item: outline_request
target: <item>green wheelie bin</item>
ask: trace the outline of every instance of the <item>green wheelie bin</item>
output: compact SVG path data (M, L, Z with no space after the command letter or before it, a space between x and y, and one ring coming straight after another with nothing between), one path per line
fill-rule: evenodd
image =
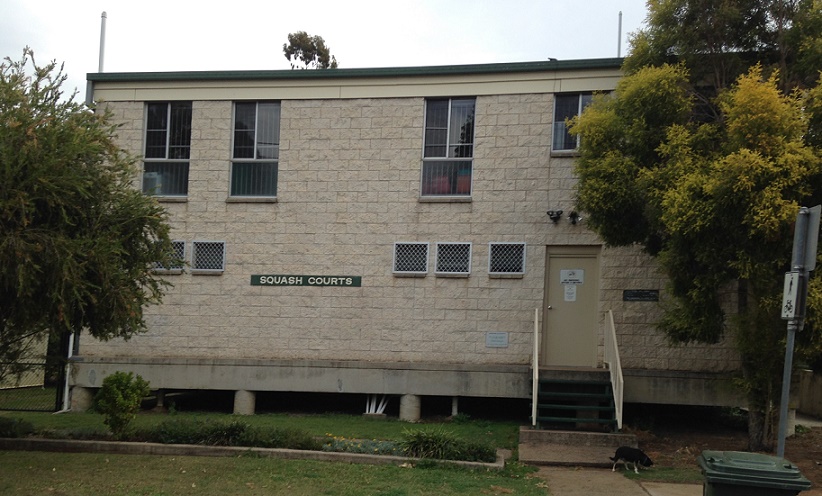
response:
M789 461L783 458L755 453L731 451L705 451L697 459L704 478L703 496L795 496L800 492L811 488L811 482L801 474L798 468Z

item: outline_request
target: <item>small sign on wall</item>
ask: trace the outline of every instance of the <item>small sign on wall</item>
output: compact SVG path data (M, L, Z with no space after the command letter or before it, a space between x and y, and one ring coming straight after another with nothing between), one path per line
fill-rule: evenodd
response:
M250 285L255 286L316 286L357 287L361 287L362 283L362 276L332 276L310 275L251 275Z
M508 348L508 342L509 332L486 332L486 348Z
M659 301L659 290L623 290L623 301L632 301L655 302Z

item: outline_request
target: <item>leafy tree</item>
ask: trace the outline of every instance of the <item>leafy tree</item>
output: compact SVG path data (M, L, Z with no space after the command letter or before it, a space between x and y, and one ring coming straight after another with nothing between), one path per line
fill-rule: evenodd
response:
M285 56L291 63L292 70L297 68L299 63L303 64L302 69L332 69L337 68L337 62L335 57L330 54L330 50L326 45L324 39L320 36L312 36L303 31L288 34L288 43L283 45L283 51Z
M782 279L790 264L793 223L801 205L813 206L822 200L822 157L821 142L822 94L800 63L815 54L815 44L822 33L818 0L787 2L763 1L650 0L647 30L635 35L631 54L625 61L626 74L612 96L599 95L572 125L572 131L582 136L576 171L579 177L578 207L588 212L589 225L610 245L639 245L656 258L669 277L671 297L659 326L672 343L716 343L728 329L734 329L744 374L739 382L749 398L749 448L760 449L771 447L774 413L778 408L786 326L780 318ZM811 281L808 325L800 337L800 352L810 356L822 349L818 320L822 310L822 285L815 279Z
M133 188L134 160L115 144L116 127L110 124L108 113L95 111L64 97L60 87L66 78L54 62L42 67L35 64L33 52L26 47L20 62L7 58L0 66L0 255L0 364L0 376L21 370L20 358L31 354L30 346L52 334L59 336L84 330L97 339L126 338L145 329L142 306L160 302L165 284L152 273L153 263L173 264L165 212L157 202Z

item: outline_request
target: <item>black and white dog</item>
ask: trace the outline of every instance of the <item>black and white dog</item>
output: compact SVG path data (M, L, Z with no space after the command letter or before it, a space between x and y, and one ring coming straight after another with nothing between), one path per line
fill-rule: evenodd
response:
M634 470L638 475L638 466L640 465L647 468L653 465L653 461L640 449L626 446L622 446L616 449L614 457L609 457L614 463L612 469L614 471L617 464L622 461L626 470L629 470L628 463L632 463L634 466Z

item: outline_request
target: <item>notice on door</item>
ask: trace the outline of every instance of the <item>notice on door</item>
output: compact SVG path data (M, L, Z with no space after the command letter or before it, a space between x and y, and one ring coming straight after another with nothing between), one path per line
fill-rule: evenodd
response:
M577 284L565 284L564 287L564 302L575 302L577 298Z
M561 269L560 274L561 284L566 285L584 284L584 269Z

